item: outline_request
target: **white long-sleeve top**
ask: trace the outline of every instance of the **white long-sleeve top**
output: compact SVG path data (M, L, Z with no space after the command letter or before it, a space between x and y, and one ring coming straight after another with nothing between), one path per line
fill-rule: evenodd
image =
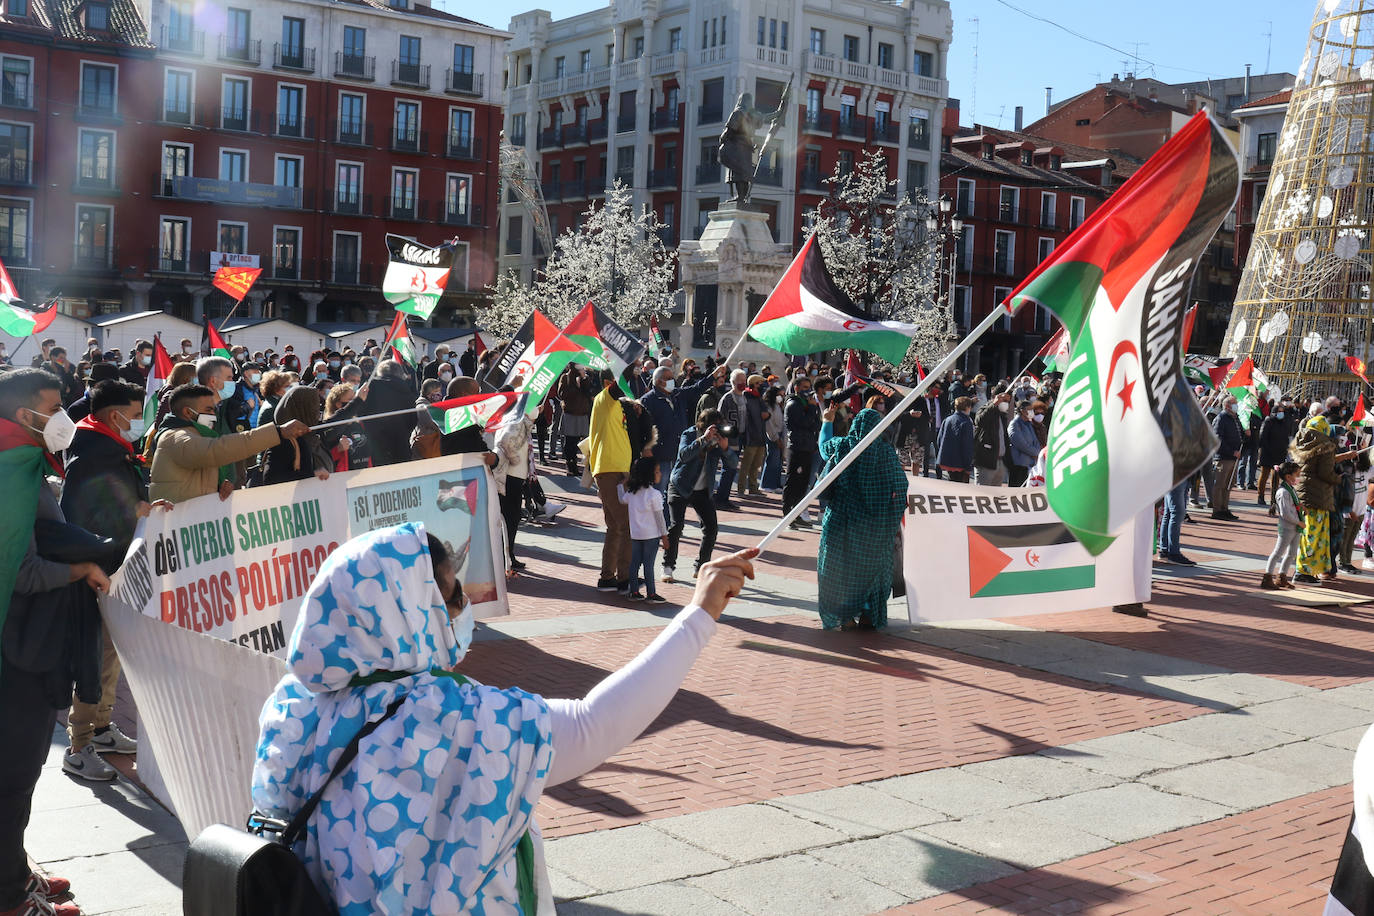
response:
M618 486L619 500L628 507L630 531L632 539L639 540L656 539L667 535L667 528L663 513L663 494L654 487L645 487L633 493L627 491L623 483Z
M716 621L700 606L688 606L632 661L603 680L581 700L548 699L554 754L546 788L577 778L596 767L634 740L668 705L690 669L716 630Z

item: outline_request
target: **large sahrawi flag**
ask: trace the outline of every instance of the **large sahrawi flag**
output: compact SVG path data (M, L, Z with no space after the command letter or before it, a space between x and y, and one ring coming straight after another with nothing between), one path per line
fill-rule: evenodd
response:
M642 357L646 349L644 343L615 322L593 303L588 302L569 323L562 333L563 341L570 341L582 350L571 357L572 362L585 364L594 369L611 370L618 379Z
M454 249L448 245L429 247L398 235L386 234L389 262L382 284L384 298L398 311L428 320L444 292L454 256Z
M769 347L789 355L807 354L826 350L850 348L870 352L895 365L902 363L917 326L896 321L882 320L865 315L846 294L836 286L824 262L820 247L813 235L808 239L745 333Z
M1049 431L1046 483L1051 507L1089 551L1099 554L1111 542L1113 533L1212 458L1218 445L1184 378L1180 338L1191 278L1211 239L1236 202L1238 182L1238 159L1224 136L1205 113L1193 118L1015 290L1008 300L1016 309L1030 302L1050 309L1065 327L1073 346Z

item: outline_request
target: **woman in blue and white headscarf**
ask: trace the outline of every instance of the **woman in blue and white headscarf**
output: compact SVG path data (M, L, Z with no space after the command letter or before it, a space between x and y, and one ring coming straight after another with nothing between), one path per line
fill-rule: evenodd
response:
M664 709L713 632L720 612L753 573L750 550L703 565L693 600L634 661L599 684L584 700L548 700L524 691L481 685L450 673L464 656L473 636L473 618L444 547L419 525L409 524L365 534L343 545L325 562L310 588L291 640L288 673L264 708L252 789L255 807L268 816L288 819L321 787L342 750L367 722L378 720L398 696L406 699L360 746L357 758L329 785L297 848L310 875L342 914L546 914L554 911L533 813L543 789L583 775L634 739Z

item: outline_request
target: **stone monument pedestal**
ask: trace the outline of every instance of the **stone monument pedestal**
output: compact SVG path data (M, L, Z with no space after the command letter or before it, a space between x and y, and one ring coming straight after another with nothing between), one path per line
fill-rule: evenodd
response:
M739 344L747 327L794 257L788 245L775 242L767 223L767 214L729 201L711 214L699 240L681 242L678 250L682 284L686 300L686 318L680 333L682 354L694 356L699 361L718 350L725 357ZM776 371L787 357L748 338L740 347L735 358L771 363Z

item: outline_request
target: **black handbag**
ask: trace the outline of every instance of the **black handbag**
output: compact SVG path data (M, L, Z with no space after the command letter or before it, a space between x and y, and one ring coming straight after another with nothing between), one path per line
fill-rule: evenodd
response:
M288 823L253 812L244 831L219 823L203 830L189 846L183 872L183 913L187 916L331 916L337 911L319 892L293 848L329 785L356 756L361 741L398 710L406 697L402 693L388 707L383 716L364 725L345 748L327 779Z

